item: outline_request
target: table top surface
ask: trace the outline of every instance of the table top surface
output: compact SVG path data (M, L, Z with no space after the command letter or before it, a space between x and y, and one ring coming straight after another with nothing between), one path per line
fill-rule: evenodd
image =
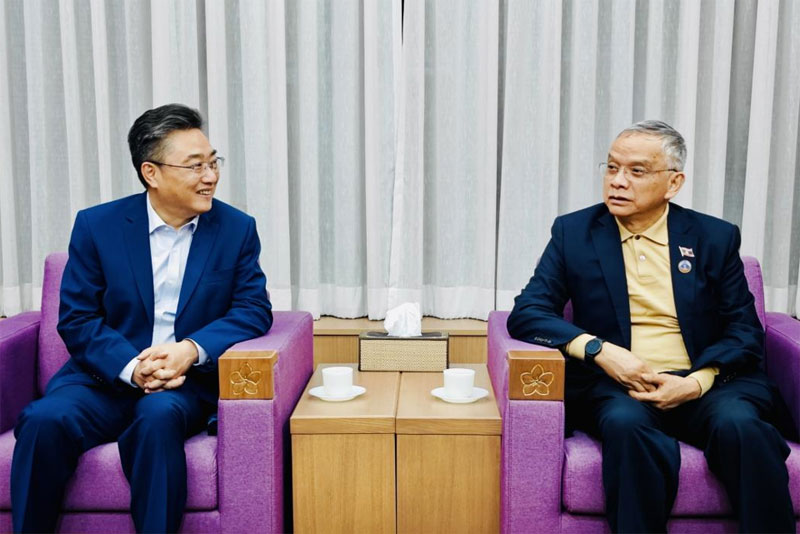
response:
M320 364L309 381L290 419L290 433L295 434L343 434L364 433L371 434L394 433L400 381L400 372L358 372L358 364ZM321 369L333 366L346 366L354 369L353 383L366 389L365 393L349 401L343 402L328 402L311 396L308 392L311 388L322 385Z
M379 434L386 433L448 435L500 435L502 430L501 419L490 379L485 364L459 364L451 366L476 369L475 386L489 390L488 396L472 403L458 404L446 402L433 396L431 390L444 385L442 372L359 372L356 364L340 364L354 369L353 383L367 388L365 394L345 402L327 402L309 395L309 390L322 384L321 370L335 364L324 364L319 366L312 376L290 419L290 430L292 434L349 434L356 433Z
M399 399L396 420L396 434L452 434L475 435L501 435L501 419L488 372L485 364L455 364L451 366L476 369L475 386L489 390L489 395L472 403L462 404L449 403L433 396L430 392L435 388L443 386L443 376L441 372L404 372L401 376Z

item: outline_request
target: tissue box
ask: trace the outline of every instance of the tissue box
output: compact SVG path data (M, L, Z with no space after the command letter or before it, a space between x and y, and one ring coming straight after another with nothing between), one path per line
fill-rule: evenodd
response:
M395 337L383 332L367 332L359 335L359 371L442 371L448 367L449 359L449 345L448 334L439 332L424 333L418 337Z

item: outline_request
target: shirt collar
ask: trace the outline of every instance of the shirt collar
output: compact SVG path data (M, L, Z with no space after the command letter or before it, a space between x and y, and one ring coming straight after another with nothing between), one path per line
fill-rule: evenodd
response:
M157 213L152 206L149 191L146 195L147 199L148 231L149 234L153 234L153 232L162 227L170 227ZM190 231L193 235L199 221L199 215L196 216L180 228L177 230L179 231L188 226L190 227Z
M668 233L667 220L669 209L668 203L663 214L658 220L645 230L637 234L631 233L615 216L615 220L618 226L621 240L622 243L636 235L640 235L660 245L668 245Z

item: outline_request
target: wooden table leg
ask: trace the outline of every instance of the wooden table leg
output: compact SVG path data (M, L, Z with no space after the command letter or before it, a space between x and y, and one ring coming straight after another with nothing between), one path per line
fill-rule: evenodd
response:
M394 533L396 528L395 501L395 443L393 434L297 434L292 436L294 516L294 531L300 533L348 533L359 532Z
M397 435L397 467L398 533L435 532L484 533L499 532L500 436L452 435Z

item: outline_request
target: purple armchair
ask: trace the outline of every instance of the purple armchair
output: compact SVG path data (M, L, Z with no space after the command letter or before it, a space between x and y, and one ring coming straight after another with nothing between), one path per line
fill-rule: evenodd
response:
M290 415L312 371L313 363L312 317L306 312L275 312L273 326L267 335L240 343L230 348L222 358L233 358L238 364L267 355L272 372L262 375L265 399L218 400L218 435L199 434L186 441L188 489L187 508L181 528L182 532L220 533L225 532L284 532L285 528L284 495L288 495L284 473L290 474L288 423ZM11 532L11 507L9 485L12 454L15 442L12 430L21 409L44 391L46 384L69 356L56 330L61 279L67 254L50 254L45 263L41 312L22 313L0 322L0 532ZM122 470L116 442L92 448L82 456L66 493L58 531L67 532L134 532L134 526L129 513L130 490ZM249 396L236 387L241 398Z
M506 326L508 312L492 312L489 317L488 334L488 366L503 422L501 497L501 528L504 533L608 532L601 472L601 448L598 440L578 432L564 439L564 402L556 400L509 400L509 389L520 389L515 383L526 379L508 363L520 353L508 355L508 351L533 351L539 354L539 361L554 358L555 349L529 344L510 338ZM678 493L667 529L676 532L735 532L738 528L724 489L708 469L702 451L681 442L681 464ZM784 314L765 313L761 270L756 259L744 257L745 272L762 324L766 325L766 371L777 383L797 425L800 420L800 322ZM790 478L790 489L796 515L800 515L800 444L790 442L791 453L787 461ZM571 318L571 310L566 309L565 318ZM559 384L550 384L550 388L557 390Z

